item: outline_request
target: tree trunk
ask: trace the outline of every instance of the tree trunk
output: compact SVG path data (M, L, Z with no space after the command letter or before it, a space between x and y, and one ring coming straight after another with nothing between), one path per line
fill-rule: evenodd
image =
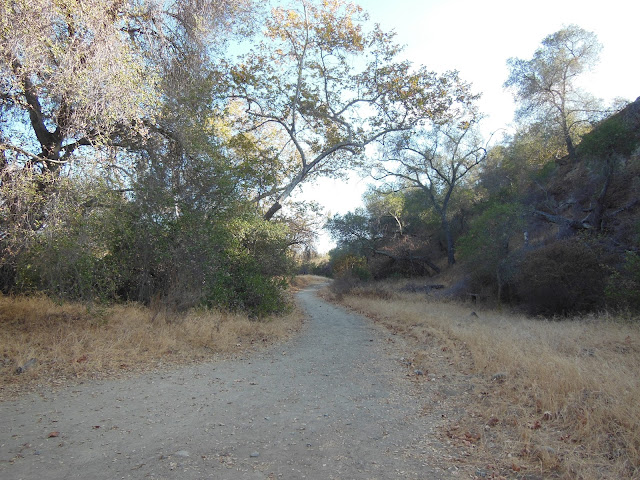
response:
M264 215L264 220L270 221L273 217L282 207L281 203L289 198L293 191L305 178L309 172L309 168L305 167L298 173L284 189L279 195L273 204L269 209Z
M448 265L450 266L455 264L455 248L452 234L450 225L448 220L443 215L442 222L442 227L445 233L447 251Z
M425 264L435 271L436 273L440 273L440 269L435 264L425 257L419 256L414 256L410 255L406 257L396 255L380 250L378 250L371 248L372 253L382 255L397 261L403 260L408 261L412 263L421 262Z
M590 224L570 219L557 215L550 214L539 210L534 210L532 215L542 218L547 221L560 225L565 225L565 226L574 230L589 230L593 228Z
M276 213L283 207L281 205L277 200L269 209L264 215L264 220L269 221L270 221L275 214Z

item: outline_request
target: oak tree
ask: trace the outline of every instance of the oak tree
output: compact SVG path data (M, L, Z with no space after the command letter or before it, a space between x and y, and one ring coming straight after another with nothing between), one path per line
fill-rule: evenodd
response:
M275 166L272 187L256 194L256 200L265 205L265 219L271 219L298 185L318 175L339 175L345 168L355 166L364 159L366 147L392 132L407 129L425 119L439 118L447 113L454 102L464 100L468 95L467 87L454 72L438 75L422 67L416 68L409 62L397 59L402 50L393 40L394 35L384 32L377 26L370 30L365 29L366 16L360 7L338 0L315 3L308 0L298 0L290 7L275 7L265 25L265 41L243 56L237 64L229 65L230 96L236 102L242 102L245 114L237 127L239 132L251 132L259 141L263 133L279 143L269 145L270 155L263 158L262 163Z
M601 47L596 35L575 25L570 25L542 39L542 47L536 51L531 59L510 58L507 62L510 72L504 86L513 90L514 96L522 104L517 112L518 118L551 123L557 127L571 159L575 158L575 144L579 128L587 123L590 116L600 111L592 97L578 88L576 80L581 74L593 67L598 60Z
M381 152L381 158L375 167L373 175L377 180L395 181L397 188L416 188L423 193L438 215L445 239L449 266L455 263L455 248L450 219L450 206L455 194L470 172L487 158L487 147L478 131L478 127L481 117L472 103L456 110L452 118L426 126L396 134L393 141L389 141Z

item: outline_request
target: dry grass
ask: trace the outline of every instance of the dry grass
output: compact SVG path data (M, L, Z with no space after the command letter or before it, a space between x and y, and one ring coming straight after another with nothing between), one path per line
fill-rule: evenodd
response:
M388 328L413 340L416 351L416 363L427 371L434 356L433 349L445 353L453 368L465 373L472 373L478 380L476 394L466 397L471 403L464 406L466 428L481 432L474 447L476 461L502 465L502 471L516 476L536 472L536 478L619 479L640 477L640 324L622 321L605 315L561 321L549 321L495 311L477 311L473 316L474 306L430 300L425 295L399 293L396 284L357 289L343 299L343 303L380 321Z
M136 305L118 305L110 307L93 306L71 303L60 305L45 297L0 297L0 398L7 398L42 385L62 385L74 379L111 377L208 359L221 354L229 354L284 339L300 328L303 313L295 309L290 314L261 321L250 321L246 316L206 310L194 310L184 314L173 314ZM18 375L15 370L36 358L34 365Z
M298 291L303 289L309 286L327 283L330 280L325 277L318 276L314 275L296 275L290 282L290 286L294 291Z

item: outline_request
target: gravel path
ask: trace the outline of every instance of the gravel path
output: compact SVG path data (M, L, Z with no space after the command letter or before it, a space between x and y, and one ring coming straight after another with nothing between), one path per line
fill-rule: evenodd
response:
M402 478L439 479L452 477L455 473L432 466L442 448L434 439L436 413L420 414L430 383L414 384L406 380L407 368L399 360L403 345L360 317L323 301L314 294L316 287L299 293L299 300L310 317L302 333L292 341L241 358L189 367L167 373L154 373L130 379L86 383L43 396L32 395L0 404L0 477L4 479L245 479L379 479Z

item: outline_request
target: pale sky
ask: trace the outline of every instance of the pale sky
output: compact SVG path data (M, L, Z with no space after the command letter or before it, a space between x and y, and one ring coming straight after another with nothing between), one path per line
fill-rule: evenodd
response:
M603 47L599 63L593 72L583 76L582 88L609 103L617 97L635 100L640 94L640 63L638 57L640 50L640 0L537 0L529 2L514 0L363 0L358 2L370 15L372 23L379 23L384 30L396 30L396 42L406 45L404 56L413 62L438 72L455 69L459 71L462 79L472 83L475 91L483 93L479 108L489 117L485 120L485 127L489 132L508 125L512 120L515 106L511 94L501 88L508 75L506 64L508 57L531 58L544 37L569 24L575 24L596 34ZM361 205L361 195L366 189L367 179L354 178L350 181L323 181L305 186L296 198L314 200L324 206L327 212L343 214ZM317 247L322 252L334 247L327 235L323 235Z

